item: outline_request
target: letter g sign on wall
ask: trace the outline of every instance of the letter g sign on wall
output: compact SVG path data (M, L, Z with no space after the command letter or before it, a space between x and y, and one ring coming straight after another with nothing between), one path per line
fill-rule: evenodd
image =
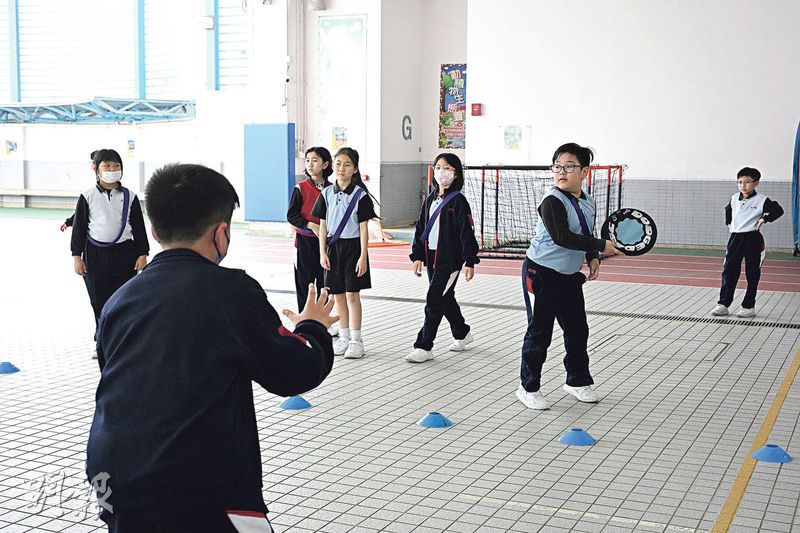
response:
M409 115L404 115L402 122L402 135L405 140L411 140L412 136L411 119Z

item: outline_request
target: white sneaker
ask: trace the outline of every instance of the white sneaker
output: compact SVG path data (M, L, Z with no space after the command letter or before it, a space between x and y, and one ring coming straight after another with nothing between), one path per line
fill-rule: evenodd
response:
M756 316L755 308L746 308L742 307L736 313L737 317L746 318L751 318Z
M721 304L718 304L711 312L711 314L715 316L724 316L729 314L729 308Z
M449 351L461 351L465 349L467 345L473 341L473 338L469 332L464 339L454 339L454 341L449 347Z
M363 357L365 353L362 341L350 340L347 348L344 354L344 358L350 359L354 359Z
M546 410L550 408L549 402L544 398L540 391L533 392L529 392L525 390L521 383L520 383L516 391L516 397L528 408L539 410Z
M96 360L97 358L98 360L98 355L96 351L93 351L91 355L91 358Z
M579 401L587 403L595 403L599 402L599 398L596 393L592 390L590 385L585 386L581 387L572 387L566 384L563 386L563 390L571 394L576 397Z
M426 350L419 348L414 348L405 358L406 361L414 363L421 363L433 359L434 357L431 350Z
M328 328L328 332L331 337L337 337L339 334L339 327L337 322L336 322Z
M333 342L333 347L334 355L343 355L347 350L349 346L350 339L345 339L340 337Z

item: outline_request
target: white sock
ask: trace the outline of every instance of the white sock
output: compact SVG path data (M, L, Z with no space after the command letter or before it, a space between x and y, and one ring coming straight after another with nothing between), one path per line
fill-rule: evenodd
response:
M351 336L351 333L349 328L340 328L339 333L339 338L349 340Z
M352 330L352 340L360 342L361 340L361 330Z

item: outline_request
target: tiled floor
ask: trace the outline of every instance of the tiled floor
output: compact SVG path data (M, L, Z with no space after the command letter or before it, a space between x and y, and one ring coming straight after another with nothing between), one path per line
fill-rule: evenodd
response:
M337 360L330 376L318 389L303 395L314 407L301 411L281 410L279 399L255 387L264 469L264 493L276 531L484 531L710 531L800 346L800 293L761 292L758 317L752 321L692 322L712 308L718 289L608 282L600 280L584 285L589 316L592 370L602 402L582 405L563 392L563 343L557 331L543 375L542 390L554 406L548 411L528 411L514 398L525 319L517 276L481 275L480 266L473 282L458 281L457 293L476 340L466 352L446 352L450 332L442 327L434 361L413 366L403 360L421 323L426 284L406 270L374 270L373 289L364 293L364 340L368 355L360 360ZM13 362L22 371L0 376L0 532L103 530L92 514L90 495L82 473L98 371L90 357L93 320L83 284L71 270L67 235L57 232L58 220L21 219L0 216L6 251L1 265L0 360ZM735 515L732 531L800 531L800 460L782 464L758 462ZM259 241L237 232L225 266L242 267L262 284L275 308L294 307L290 264L249 261L247 250ZM796 382L790 388L767 440L800 457L800 437L797 433L800 391ZM592 447L571 447L558 443L557 438L572 428L582 428L598 440ZM415 423L429 411L440 411L455 423L447 429L422 428ZM620 312L643 314L636 319L612 315ZM673 318L659 321L646 315L665 315Z

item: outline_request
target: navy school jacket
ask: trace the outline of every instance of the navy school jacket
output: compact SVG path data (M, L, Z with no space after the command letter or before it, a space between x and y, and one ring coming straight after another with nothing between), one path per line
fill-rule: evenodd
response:
M426 265L452 271L460 269L462 265L472 267L481 261L477 258L478 246L474 233L474 228L470 206L464 194L459 194L443 207L439 215L439 238L436 250L428 250L428 244L419 241L429 219L429 207L436 198L437 194L434 190L424 201L416 225L414 240L412 244L412 252L409 257L413 261L421 260Z
M103 308L96 335L101 376L96 395L96 407L87 449L87 475L90 480L101 473L109 474L105 492L97 495L116 509L151 507L249 510L267 512L262 495L262 466L252 389L253 381L274 394L285 396L303 393L319 385L330 372L333 362L332 342L323 324L304 320L291 332L284 328L260 285L243 271L220 267L190 249L173 249L159 253L143 271L117 291Z

